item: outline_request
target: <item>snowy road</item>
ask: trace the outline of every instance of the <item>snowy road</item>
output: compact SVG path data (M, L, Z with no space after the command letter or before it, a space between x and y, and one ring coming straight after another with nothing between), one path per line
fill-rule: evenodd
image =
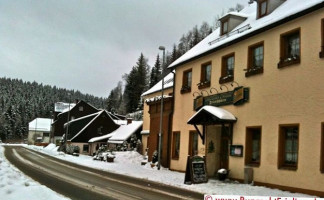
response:
M114 174L70 163L21 147L7 146L5 153L7 159L23 172L35 180L48 187L72 199L156 199L202 199L203 195L196 193L192 193L188 191L171 187L156 183L137 179L126 176Z

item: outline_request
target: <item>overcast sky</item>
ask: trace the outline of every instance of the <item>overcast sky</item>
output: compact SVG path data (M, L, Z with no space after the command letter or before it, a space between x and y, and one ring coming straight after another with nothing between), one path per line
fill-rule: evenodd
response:
M128 73L135 64L141 53L149 59L149 65L153 67L157 54L161 52L157 49L161 44L171 51L173 43L177 43L181 36L186 33L196 25L200 26L204 20L211 25L215 17L238 3L246 5L248 0L122 0L0 0L0 77L18 78L27 81L32 81L58 87L77 90L100 97L107 97L111 89L115 87L123 74Z

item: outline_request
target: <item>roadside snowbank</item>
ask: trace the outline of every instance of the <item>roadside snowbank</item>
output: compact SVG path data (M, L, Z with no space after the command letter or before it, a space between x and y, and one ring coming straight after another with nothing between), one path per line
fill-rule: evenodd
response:
M1 199L10 200L29 200L33 199L42 200L58 200L69 199L60 195L43 185L41 185L37 182L28 177L21 172L15 167L5 158L4 153L4 147L0 144L0 195Z
M54 144L50 144L48 147L28 146L26 147L50 155L63 160L90 167L102 170L149 180L158 182L206 194L229 195L261 196L270 196L293 197L311 197L304 194L292 193L276 189L272 189L264 187L247 185L248 184L242 184L235 182L225 182L211 179L206 183L202 184L184 185L184 173L177 172L162 168L159 170L153 168L148 164L141 166L141 161L143 160L143 156L134 151L124 152L115 152L116 156L114 163L110 163L94 160L90 156L82 155L78 157L73 156L57 152L57 148Z

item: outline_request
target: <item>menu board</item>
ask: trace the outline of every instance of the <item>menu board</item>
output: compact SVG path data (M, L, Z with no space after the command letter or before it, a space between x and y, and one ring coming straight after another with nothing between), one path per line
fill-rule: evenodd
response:
M190 157L192 156L188 156L187 163L187 165L185 177L185 184L198 183L206 183L208 180L206 169L206 166L205 157L196 156Z

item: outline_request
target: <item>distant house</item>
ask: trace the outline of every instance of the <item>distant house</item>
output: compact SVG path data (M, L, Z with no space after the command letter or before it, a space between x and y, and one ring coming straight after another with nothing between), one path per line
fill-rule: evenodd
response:
M80 153L92 155L102 144L107 144L107 140L104 136L112 132L120 127L115 121L119 119L119 118L104 110L88 115L72 120L64 125L65 131L67 134L67 139L68 143L72 143L72 144L80 147ZM96 140L89 143L92 138L100 138Z
M50 141L50 131L51 127L52 119L42 118L37 118L35 119L29 123L28 142L28 144L32 145L38 142L45 143L49 143Z
M67 105L67 108L65 102L65 106L57 107L57 104L56 107L54 121L52 124L52 137L54 137L54 140L57 145L60 140L65 132L64 128L64 124L72 120L98 112L99 110L93 106L81 100L81 101L77 102L72 108L70 103L70 109ZM64 107L64 109L60 108ZM58 112L62 111L61 112L61 113Z

